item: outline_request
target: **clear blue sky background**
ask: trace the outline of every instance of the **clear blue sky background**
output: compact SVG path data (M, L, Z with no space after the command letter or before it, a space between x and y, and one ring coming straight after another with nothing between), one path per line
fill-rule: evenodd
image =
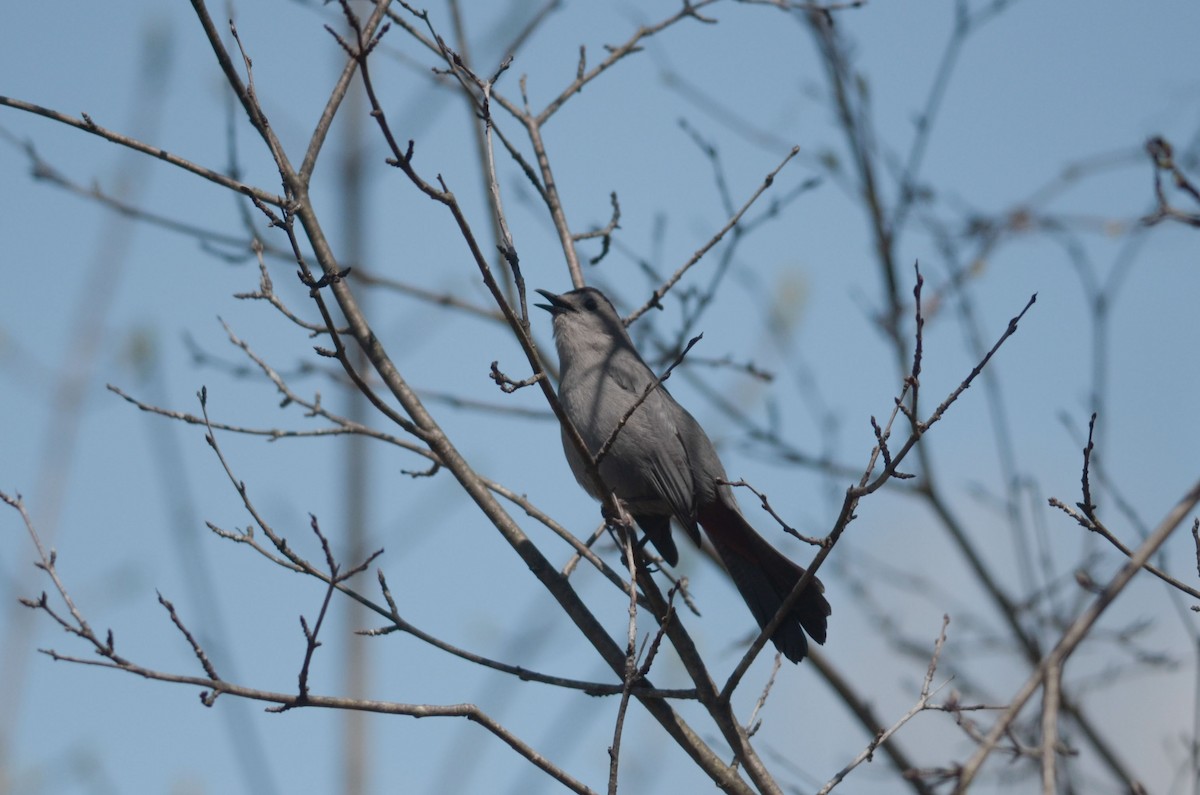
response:
M24 141L65 177L216 232L242 234L237 199L214 185L47 120L0 107L0 490L20 492L59 555L59 570L94 627L114 629L120 653L153 668L200 673L155 599L155 588L174 601L227 677L269 690L293 690L304 646L296 615L315 616L323 590L207 533L205 520L230 529L250 521L198 429L143 415L104 389L106 382L167 407L194 412L202 384L214 419L259 427L311 427L260 379L236 376L218 362L244 364L218 317L302 391L340 403L337 386L300 366L327 367L306 336L264 304L233 298L259 282L252 262L231 263L172 231L129 222L31 176ZM1122 264L1126 229L1152 207L1151 171L1139 148L1151 133L1187 146L1200 127L1199 4L1182 0L1143 2L1017 2L965 41L925 155L924 181L938 190L935 214L950 221L1009 213L1077 162L1107 162L1035 209L1064 223L1100 278ZM727 220L708 163L678 123L683 118L718 146L734 202L741 203L796 143L802 146L766 200L819 175L813 159L828 151L845 161L808 31L775 9L724 4L710 11L719 24L680 23L573 98L545 134L570 221L578 232L608 221L610 190L621 197L621 248L590 273L632 309L652 288L626 250L671 272ZM41 616L29 624L13 602L50 586L32 570L33 550L14 511L0 511L0 637L22 641L2 651L6 747L0 792L175 792L338 791L340 716L304 709L277 716L227 698L204 710L191 689L58 662L31 652L39 646L90 655ZM773 401L789 439L806 452L820 449L819 423L800 396L791 366L802 361L839 426L832 453L861 467L873 443L867 417L885 414L899 385L884 341L869 321L881 298L862 212L835 180L827 179L742 243L725 291L703 322L699 356L751 358L782 376L765 389L727 372L697 371L762 419ZM6 3L0 13L0 92L127 132L215 170L229 167L224 82L188 4L116 0L100 4ZM604 679L602 665L495 532L476 515L447 474L414 482L399 471L424 466L413 455L374 448L370 536L406 618L457 645L553 674ZM1141 239L1112 312L1103 462L1135 510L1152 525L1196 478L1200 438L1195 309L1200 280L1197 232L1168 224ZM827 653L864 691L885 723L914 702L923 666L891 653L838 568L873 578L901 633L930 646L950 609L950 648L1004 701L1027 671L1001 651L973 647L973 609L992 620L957 558L913 500L885 493L868 501L823 575L834 610ZM1057 233L1028 234L979 264L971 292L989 343L1035 291L1039 302L995 363L1031 505L1079 499L1079 432L1091 411L1091 328L1081 279ZM602 788L615 705L485 673L398 635L364 641L338 615L326 629L311 679L315 691L337 695L346 647L368 645L378 699L422 703L475 702L576 776ZM1180 664L1103 687L1132 661L1104 646L1080 651L1081 699L1153 792L1181 791L1182 737L1193 731L1197 659L1156 581L1135 584L1101 625L1105 632L1153 619L1138 642ZM371 717L368 759L375 792L541 792L555 789L501 744L465 721ZM954 4L875 1L836 16L854 44L885 149L905 154L953 25ZM335 6L274 1L234 5L264 107L296 160L344 58L322 25L341 26ZM541 410L534 389L506 398L486 378L491 360L517 378L525 373L518 348L491 326L382 292L369 299L376 332L416 388ZM373 271L484 303L487 296L448 215L390 169L374 129L367 131L369 194L363 255ZM465 107L430 84L426 51L394 30L377 56L376 80L393 123L427 178L442 173L482 235L489 229ZM222 448L263 512L307 555L319 554L307 529L309 512L336 538L343 522L343 445L324 440L266 442L222 434ZM554 422L457 410L431 402L447 431L485 474L508 484L584 535L599 515L565 468ZM788 760L787 781L805 792L840 769L868 741L805 665L784 670L764 716L763 745ZM1014 591L1027 577L1000 516L972 488L1000 489L996 447L982 390L972 389L928 441L973 535ZM521 51L500 88L513 97L521 74L537 107L571 81L582 44L593 64L638 26L672 14L677 3L565 3ZM802 533L828 530L844 485L733 444L737 431L680 376L671 388L721 443L729 474L753 481ZM717 570L689 548L682 560L704 611L688 625L718 672L731 669L750 616ZM499 178L529 285L564 290L570 283L550 225L516 166L502 159ZM622 761L628 792L706 791L681 753L635 708ZM931 406L974 364L952 301L929 319L923 389ZM475 60L494 64L536 4L464 1ZM945 715L924 715L901 735L923 765L962 760L970 748ZM1088 549L1110 573L1118 561L1065 519L1041 512L1043 541L1063 566ZM340 124L318 170L315 198L340 251L338 173ZM239 115L236 136L242 180L277 191L271 160ZM920 260L933 290L947 278L935 241L914 228L902 240L903 261ZM626 614L619 595L585 572L578 586L618 636ZM765 343L760 322L769 298L792 307L789 353ZM288 266L272 267L279 293L304 317L316 316ZM51 401L66 372L80 379L81 409L69 420ZM672 74L765 136L754 138L706 112ZM1181 532L1168 549L1174 571L1195 581L1190 540ZM889 566L938 583L955 601L889 580ZM847 792L895 792L879 771L859 770ZM258 778L247 778L233 747L256 736ZM743 715L770 671L762 659L743 688ZM677 304L654 320L665 335L679 328ZM526 523L556 563L567 549ZM684 681L666 658L656 679ZM543 346L549 344L548 319L535 317ZM187 340L216 360L194 361ZM1113 521L1132 544L1137 531Z

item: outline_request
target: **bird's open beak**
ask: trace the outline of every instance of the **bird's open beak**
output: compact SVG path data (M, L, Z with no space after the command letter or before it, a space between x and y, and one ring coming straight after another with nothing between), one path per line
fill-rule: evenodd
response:
M558 295L542 289L534 290L548 300L548 304L539 303L534 305L551 313L551 315L557 315L572 309L571 305L565 301Z

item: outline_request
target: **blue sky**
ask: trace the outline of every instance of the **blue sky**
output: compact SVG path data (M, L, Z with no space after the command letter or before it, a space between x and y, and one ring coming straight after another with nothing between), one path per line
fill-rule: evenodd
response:
M227 676L272 691L293 689L304 646L296 615L315 615L322 589L207 533L205 520L229 529L249 522L200 430L142 414L104 389L106 383L167 407L194 412L202 384L214 419L259 427L312 427L260 379L241 377L224 364L246 365L220 320L307 393L341 404L337 386L302 366L327 367L307 337L264 304L234 298L259 283L252 261L230 262L172 230L132 223L32 176L23 141L65 177L216 232L243 235L238 200L224 189L50 121L0 107L0 232L5 242L0 328L0 490L21 493L58 553L60 572L93 625L113 628L123 654L153 667L198 674L193 659L155 601L155 588L174 601ZM929 215L960 229L968 216L1006 217L1075 164L1105 162L1031 209L1066 228L1014 236L976 264L969 295L987 345L1036 291L1039 301L993 363L1037 531L1064 573L1081 553L1109 574L1120 562L1066 518L1040 510L1048 496L1079 500L1080 436L1092 409L1092 330L1080 274L1125 274L1113 301L1100 456L1137 515L1152 525L1197 477L1195 298L1200 292L1196 231L1166 224L1141 237L1129 260L1126 233L1152 206L1151 171L1139 148L1155 133L1184 148L1196 138L1200 90L1194 56L1200 6L1184 1L1035 3L1015 2L963 43L921 169L937 197ZM819 176L823 179L741 243L718 305L704 317L698 356L750 359L780 376L766 387L725 370L682 373L670 386L719 442L730 476L750 479L800 531L818 535L831 526L845 482L781 464L749 445L688 379L701 377L763 421L772 405L790 442L812 452L824 442L798 374L809 373L839 432L830 442L837 460L861 468L873 442L868 416L885 414L899 385L886 343L870 320L882 297L861 207L814 161L830 153L847 165L809 33L772 8L726 4L711 10L718 24L680 23L571 99L545 132L570 222L578 232L608 222L611 190L621 199L620 248L587 274L630 310L653 288L628 251L670 273L728 219L706 160L679 121L717 145L733 202L741 204L795 143L802 148L763 202ZM339 716L307 710L267 716L258 704L199 706L194 689L49 661L31 648L88 654L40 616L22 636L14 599L46 588L16 514L0 511L1 636L23 640L0 660L9 673L6 782L13 792L252 792L229 738L256 735L263 753L255 769L281 792L338 789ZM94 120L221 171L230 161L223 81L189 6L119 0L103 4L8 3L0 14L0 93ZM483 654L561 675L602 678L599 661L503 542L461 497L449 475L415 481L400 473L420 460L379 445L371 450L370 541L409 620ZM849 583L872 576L899 630L932 646L944 612L952 613L949 646L1001 701L1026 675L1014 658L977 644L976 622L996 621L927 511L896 490L869 499L823 575L834 610L826 654L865 690L885 724L912 705L923 665L895 657ZM336 695L346 647L368 646L378 699L428 703L475 702L588 784L602 787L615 705L483 673L404 636L362 639L337 615L316 658L313 689ZM1101 687L1131 659L1097 644L1074 659L1082 699L1153 792L1179 791L1180 736L1193 726L1197 661L1157 582L1138 581L1104 620L1106 632L1153 618L1140 643L1181 663ZM897 161L906 154L953 24L953 4L876 2L838 13L866 82L881 146ZM382 291L367 299L375 331L416 389L542 410L534 389L504 397L486 377L491 360L515 377L526 374L519 348L494 326ZM371 717L369 754L374 792L553 791L523 760L465 721ZM233 5L265 110L296 159L344 57L321 26L341 24L334 7L276 1ZM368 128L364 258L375 272L484 303L486 294L449 217L385 164L382 141ZM377 57L376 79L399 136L415 139L417 168L446 178L478 231L489 229L465 107L430 84L427 53L393 29ZM430 400L440 422L482 473L505 483L584 535L598 519L595 504L571 481L552 421L461 411ZM221 434L221 447L265 514L311 556L310 512L335 539L344 523L343 446L334 440L264 441ZM1002 471L984 390L972 388L926 440L955 506L1006 585L1017 590L1029 575L1003 521L978 491L999 492ZM592 64L637 26L672 14L674 2L563 4L519 53L499 88L515 98L521 74L537 107L572 80L582 44ZM801 771L784 779L805 791L834 773L868 741L804 664L780 675L761 740ZM570 283L552 228L516 165L502 159L498 176L528 284L560 291ZM700 595L702 614L687 625L718 671L731 669L750 616L717 570L689 548L680 566ZM692 791L706 785L640 710L633 711L623 765L630 791ZM928 318L922 386L928 408L957 384L975 361L953 299ZM531 12L527 4L464 2L474 58L491 64ZM944 715L924 715L900 735L924 765L963 759L970 747ZM337 179L345 126L336 126L313 191L339 252L347 250ZM900 261L920 260L929 291L946 284L947 266L926 226L914 223L901 238ZM275 191L279 180L262 146L239 116L236 153L244 181ZM624 630L622 599L587 572L577 586L617 636ZM294 310L316 317L289 265L272 265L276 288ZM791 308L786 348L771 343L759 320L772 303ZM1193 581L1191 540L1180 532L1167 549L1172 571ZM50 399L67 372L80 377L81 401L68 417ZM894 791L881 772L862 769L847 785L857 792ZM888 582L889 567L940 584L940 593ZM761 659L743 692L746 715L770 667ZM670 301L654 327L669 338L682 321ZM527 529L560 565L568 552L527 522ZM1138 531L1113 510L1114 527L1132 544ZM534 317L539 343L549 350L549 319ZM698 284L711 273L718 249L695 270ZM724 111L715 116L693 98L692 88ZM667 658L658 679L683 679ZM1081 272L1064 239L1088 262Z

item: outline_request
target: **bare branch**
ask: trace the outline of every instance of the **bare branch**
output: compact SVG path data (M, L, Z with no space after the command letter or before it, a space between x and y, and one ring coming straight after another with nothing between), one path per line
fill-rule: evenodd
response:
M780 526L786 533L808 544L820 546L824 543L823 539L806 536L800 533L783 520L770 504L767 495L759 491L744 480L732 481L725 481L717 480L718 485L726 485L732 487L742 487L747 489L757 497L762 507Z
M95 123L88 114L84 113L80 119L25 101L0 95L0 105L39 115L83 131L128 148L151 156L265 204L281 207L285 202L284 198L240 182L215 170L195 164L170 152L107 129Z
M799 146L794 146L778 165L766 177L749 199L734 213L723 227L719 230L664 282L660 287L656 288L647 302L624 318L625 325L630 325L651 308L661 308L660 301L681 278L689 270L731 230L735 227L743 216L764 193L772 186L777 175L800 151Z
M1153 212L1142 219L1142 223L1148 226L1154 225L1166 219L1171 219L1193 227L1200 227L1200 212L1180 210L1172 205L1167 198L1163 184L1162 175L1166 174L1170 176L1176 189L1186 194L1196 205L1200 206L1200 191L1181 170L1175 162L1172 145L1162 137L1156 135L1146 142L1145 149L1154 164L1154 188L1157 207Z
M1049 498L1048 504L1062 511L1076 521L1079 525L1103 538L1111 544L1127 558L1132 558L1135 553L1114 534L1097 515L1097 506L1093 503L1090 474L1091 461L1094 448L1094 437L1097 415L1092 413L1089 423L1087 443L1083 451L1083 462L1081 478L1083 501L1075 504L1079 510L1077 511L1056 498ZM1164 572L1147 560L1144 564L1145 569L1172 587L1196 599L1200 599L1200 590L1188 585Z
M946 638L946 632L950 619L947 614L943 619L943 624L927 669L918 701L910 710L888 729L875 737L859 755L833 777L818 791L817 795L826 795L845 779L848 774L864 762L871 761L876 750L887 742L898 730L919 713L931 708L930 699L944 688L948 681L936 689L932 689L932 683Z
M210 679L216 681L221 681L221 677L216 673L215 669L207 655L194 636L183 623L173 604L158 593L158 601L168 612L172 622L186 639L205 672ZM217 694L213 692L211 700L205 700L205 706L212 706Z
M963 767L955 789L955 793L965 793L982 765L1011 726L1027 702L1039 688L1051 671L1059 669L1086 636L1100 616L1125 588L1137 572L1161 546L1184 518L1200 501L1200 482L1197 482L1168 513L1156 528L1083 613L1065 630L1057 644L1042 660L1030 677L1015 695L1007 711L1002 715L984 741Z

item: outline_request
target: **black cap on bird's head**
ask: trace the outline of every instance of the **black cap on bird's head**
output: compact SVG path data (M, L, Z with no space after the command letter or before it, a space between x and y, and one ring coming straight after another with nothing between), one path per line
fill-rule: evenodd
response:
M580 311L596 311L605 303L611 310L612 304L598 289L591 287L583 287L560 295L539 288L535 291L548 300L549 304L535 304L540 308L550 312L554 317L564 313Z
M549 302L535 305L551 313L554 320L554 333L561 352L564 344L570 347L603 347L616 344L627 344L633 348L622 319L607 297L599 290L593 287L585 287L558 294L540 289L535 290Z

